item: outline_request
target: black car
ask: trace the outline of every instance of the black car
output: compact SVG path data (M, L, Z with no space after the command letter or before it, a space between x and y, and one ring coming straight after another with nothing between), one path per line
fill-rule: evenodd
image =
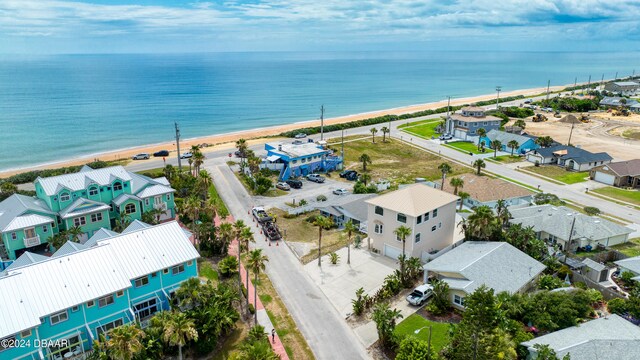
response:
M287 180L286 182L291 188L298 189L302 188L303 183L299 180L289 179L291 180Z
M358 180L358 173L354 171L348 174L344 177L345 179L350 181L354 181Z
M246 154L245 153L238 150L239 151L235 151L234 155L240 158L246 158Z
M343 171L338 175L342 178L347 178L350 174L355 173L357 174L357 171L353 170L346 170L344 171Z
M154 155L152 156L157 157L164 157L169 156L169 151L167 150L161 150L152 154Z

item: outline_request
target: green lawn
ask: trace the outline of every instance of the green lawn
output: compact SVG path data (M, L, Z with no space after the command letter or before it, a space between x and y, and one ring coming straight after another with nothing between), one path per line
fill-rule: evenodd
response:
M438 120L436 121L431 120L430 122L426 122L423 124L415 126L406 127L403 131L418 136L429 139L433 137L438 135L435 130L437 126L442 122Z
M218 273L212 266L208 261L203 260L198 263L199 265L199 272L200 276L207 278L207 279L212 281L217 284L218 278Z
M631 239L626 243L621 244L610 247L621 252L630 257L633 257L640 256L640 238L633 238L635 239Z
M224 202L221 198L217 190L213 184L212 184L209 189L209 196L216 205L217 209L218 209L218 213L223 214L229 214L228 208L227 208L225 203Z
M414 336L421 340L428 341L429 337L429 331L428 326L432 326L431 343L433 349L438 352L449 343L448 333L450 324L448 323L442 323L430 321L417 314L413 314L405 319L396 326L395 333L398 335ZM424 327L417 335L415 331Z
M519 156L503 155L502 156L498 156L494 158L492 157L487 159L490 160L495 161L501 163L508 163L521 162L525 159Z
M470 142L460 141L456 141L454 142L450 142L444 145L453 148L462 152L467 153L471 152L475 154L483 154L482 152L478 150L478 148L476 144ZM491 150L486 149L485 153L489 153Z
M525 168L525 170L531 172L547 177L554 179L566 184L572 184L586 181L586 178L588 178L589 174L588 172L578 172L568 171L563 168L559 166L551 165L541 166L536 167L534 166Z
M598 189L590 190L590 191L613 198L638 205L640 205L640 190L626 190L614 187L604 187Z

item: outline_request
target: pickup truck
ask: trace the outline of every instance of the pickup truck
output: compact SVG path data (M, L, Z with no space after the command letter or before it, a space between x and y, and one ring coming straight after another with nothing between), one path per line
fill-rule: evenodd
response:
M325 182L325 178L317 174L311 174L307 176L307 178L310 182L311 181L318 183L323 183Z
M433 294L433 286L426 284L416 287L413 292L408 295L406 299L411 305L420 306L424 304Z
M272 221L272 219L262 207L255 207L251 210L253 215L259 223L263 223L265 222Z

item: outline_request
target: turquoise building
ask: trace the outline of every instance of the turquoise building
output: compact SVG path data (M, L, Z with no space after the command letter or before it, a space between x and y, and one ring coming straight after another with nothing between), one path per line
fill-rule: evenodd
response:
M0 340L0 344L12 344L16 342L21 346L0 346L0 359L51 359L55 360L84 359L92 349L93 342L109 330L121 325L137 321L144 327L156 312L169 309L172 296L181 283L198 275L196 262L199 255L189 239L189 235L174 220L163 224L152 226L137 222L120 235L103 228L84 244L68 242L50 257L25 252L10 266L0 274L0 320Z
M514 140L518 143L517 147L512 150L515 155L520 155L539 148L541 147L535 142L535 138L533 137L506 132L498 130L490 130L486 135L479 140L479 141L483 143L486 149L492 149L491 146L492 141L500 141L501 145L500 151L511 153L512 149L508 146L509 142L514 141Z
M175 217L174 191L165 177L153 179L126 170L121 166L110 167L95 170L85 166L77 173L36 179L35 184L36 198L16 194L0 203L0 233L2 240L0 247L0 258L14 260L27 250L31 252L46 252L49 248L48 239L61 231L77 227L81 228L80 241L82 244L97 231L102 228L111 229L122 213L130 220L140 220L143 213L155 209L160 210L159 217L162 222Z

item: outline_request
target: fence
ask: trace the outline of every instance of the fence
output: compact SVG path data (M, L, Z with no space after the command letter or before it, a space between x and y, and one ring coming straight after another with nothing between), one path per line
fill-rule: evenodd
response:
M628 258L628 256L616 250L611 250L603 252L597 253L591 256L592 260L602 263L613 262L624 259Z
M572 279L574 283L578 281L585 283L587 287L598 290L603 294L604 299L608 301L615 298L623 298L623 295L615 291L601 285L593 281L585 276L581 274L576 271L572 271Z
M297 215L312 211L316 209L316 206L310 205L304 205L306 206L301 206L289 209L287 211L289 215Z

